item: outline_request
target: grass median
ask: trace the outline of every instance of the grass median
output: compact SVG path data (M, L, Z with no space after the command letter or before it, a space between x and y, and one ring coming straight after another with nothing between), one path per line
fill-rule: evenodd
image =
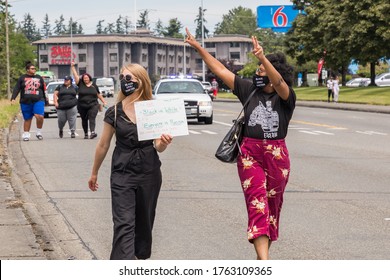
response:
M15 117L18 113L20 109L20 107L19 103L15 102L15 104L11 105L9 100L7 99L0 99L0 129L8 128L11 122Z
M385 105L390 106L390 87L364 87L358 88L340 87L339 100L340 103L351 103L364 104L381 105ZM298 87L294 89L297 95L297 100L310 101L322 101L327 102L327 87ZM217 98L222 98L237 99L232 93L226 92L218 92Z

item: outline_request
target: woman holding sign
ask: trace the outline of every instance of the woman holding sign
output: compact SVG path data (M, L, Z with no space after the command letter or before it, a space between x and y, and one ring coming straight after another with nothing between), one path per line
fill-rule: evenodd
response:
M152 89L150 79L145 69L137 64L130 64L121 68L121 73L119 77L121 89L118 95L117 103L106 111L102 136L97 144L91 176L88 183L89 187L92 191L97 191L98 187L97 177L99 169L108 151L112 137L116 135L116 145L112 156L111 175L110 181L111 185L112 209L114 228L112 248L110 259L120 260L127 259L146 259L151 256L152 238L152 231L155 215L155 211L162 182L162 177L160 168L161 164L157 152L163 152L172 141L172 136L163 133L159 139L140 141L138 140L134 102L152 100Z
M248 218L247 234L249 242L254 244L258 259L269 259L269 248L272 242L277 240L279 235L280 216L283 200L283 194L289 177L290 167L289 155L284 139L287 134L288 126L294 110L296 97L292 87L293 74L292 67L287 64L285 56L281 53L265 55L263 49L256 37L252 37L253 53L260 62L252 81L243 80L228 69L204 49L200 45L186 28L187 35L185 42L194 47L211 71L221 79L225 84L231 88L243 105L249 96L254 93L244 111L245 119L244 136L241 145L242 154L237 157L237 166L247 208Z

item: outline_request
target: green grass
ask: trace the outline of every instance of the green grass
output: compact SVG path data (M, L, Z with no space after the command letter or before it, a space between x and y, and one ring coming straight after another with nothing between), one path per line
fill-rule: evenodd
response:
M364 87L358 88L340 87L339 102L344 103L373 104L371 105L385 105L390 106L390 87ZM327 101L327 87L298 87L294 89L297 95L297 100L312 101ZM237 99L232 93L223 92L219 92L217 98Z
M8 128L11 122L18 113L20 109L20 107L18 103L13 104L15 105L10 105L10 101L6 99L0 99L0 129L7 128Z

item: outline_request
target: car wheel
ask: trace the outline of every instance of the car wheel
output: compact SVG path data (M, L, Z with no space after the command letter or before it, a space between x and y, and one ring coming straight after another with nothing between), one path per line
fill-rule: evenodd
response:
M210 116L212 117L206 118L205 119L205 124L212 124L213 122L213 115Z

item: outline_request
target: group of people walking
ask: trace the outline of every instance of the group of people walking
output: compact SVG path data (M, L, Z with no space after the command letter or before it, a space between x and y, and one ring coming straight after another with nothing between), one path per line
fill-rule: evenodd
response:
M63 138L63 130L67 122L71 133L71 138L76 138L76 126L77 114L80 114L84 135L84 139L92 139L97 137L96 129L96 118L100 105L98 101L99 99L104 106L108 106L100 92L98 86L94 84L91 75L84 73L80 78L75 68L75 65L72 61L71 68L75 82L74 86L72 82L72 77L68 75L64 77L64 82L55 89L53 97L53 101L57 111L59 133L59 137ZM48 98L45 93L46 86L41 76L35 75L36 67L29 60L26 64L26 73L19 78L14 88L10 103L13 103L20 92L20 106L24 120L23 133L22 137L23 141L29 141L31 125L33 117L35 117L37 129L36 136L39 140L43 140L42 130L44 119L44 107L46 102L48 102Z
M243 104L252 96L244 110L245 124L240 154L237 160L237 170L245 200L248 215L247 238L254 247L258 259L264 260L269 258L269 250L272 244L279 236L281 213L284 192L290 175L290 163L289 154L285 141L289 124L295 108L296 96L292 88L293 76L293 69L286 61L284 54L280 53L266 55L256 37L252 37L253 53L259 62L252 81L244 80L229 70L197 42L194 36L186 28L185 42L195 48L210 70L229 87ZM150 259L152 244L152 233L158 198L162 183L161 164L158 153L164 152L174 139L170 134L162 134L159 138L143 141L138 140L134 102L153 99L151 81L145 68L137 64L130 64L122 67L119 77L120 87L116 104L108 108L105 113L103 131L97 144L91 174L87 184L91 191L97 191L99 187L98 178L99 169L108 152L112 138L115 134L116 144L112 156L110 177L113 227L113 238L110 259ZM70 77L65 77L64 85L58 86L55 100L61 120L59 124L61 138L65 119L69 121L71 132L75 130L74 119L67 116L74 116L75 106L81 115L85 138L88 138L88 123L91 131L90 139L96 137L95 120L98 108L97 98L104 102L97 88L92 82L91 75L85 74L79 77L72 63L72 70L78 89L79 98L76 106L75 99L75 91L71 85ZM44 115L41 106L25 106L27 90L22 91L22 110L26 121L31 119L33 115ZM39 96L29 99L29 103L42 101L44 88L37 84L35 90L39 92ZM31 77L31 64L27 73ZM29 131L29 126L25 125L25 131Z

